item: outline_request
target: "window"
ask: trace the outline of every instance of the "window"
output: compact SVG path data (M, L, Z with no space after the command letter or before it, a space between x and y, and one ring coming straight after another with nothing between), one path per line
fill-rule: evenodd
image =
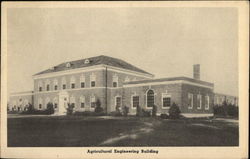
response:
M62 81L62 89L66 89L66 80L63 76Z
M40 93L42 90L42 82L40 80L38 83L38 89Z
M50 81L48 80L46 80L46 90L49 91L50 89Z
M73 75L70 80L72 90L73 89L75 88L75 77Z
M193 108L193 94L189 93L188 94L188 108L191 109Z
M209 108L209 96L207 96L209 95L205 96L205 110L208 110Z
M118 87L118 77L115 73L115 75L113 75L113 87Z
M81 82L81 88L84 88L85 87L85 83L83 82Z
M68 68L72 65L69 63L67 63L66 66Z
M154 105L154 91L152 90L148 90L147 95L147 107L152 108Z
M171 106L171 96L165 93L163 93L162 96L162 106L163 108L167 108Z
M96 103L95 100L95 96L92 96L90 100L91 103L90 104L91 108L95 108Z
M54 90L57 90L58 88L58 82L56 78L54 81Z
M80 97L80 108L84 108L85 106L85 97Z
M63 89L66 89L66 84L63 84Z
M38 101L38 105L39 105L38 109L42 109L42 98L39 98Z
M56 109L58 106L58 98L56 96L53 100L54 108Z
M91 87L95 87L95 81L91 81Z
M72 96L70 98L70 103L74 109L75 106L75 98L76 97Z
M85 77L86 76L82 75L80 77L80 84L81 88L84 88L85 86Z
M95 80L96 82L96 75L92 73L90 76L91 86L91 87L95 87L96 85Z
M198 94L197 97L197 109L201 109L202 103L202 98L201 94Z
M115 104L117 108L120 108L121 106L121 97L119 96L118 95L115 99Z
M132 96L132 108L137 108L139 105L139 96Z

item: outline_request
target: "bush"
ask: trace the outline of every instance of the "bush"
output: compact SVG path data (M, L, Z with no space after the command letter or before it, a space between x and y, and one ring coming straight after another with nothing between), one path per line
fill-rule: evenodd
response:
M95 111L96 113L100 113L103 112L103 108L101 107L101 103L99 99L97 99L96 104Z
M160 118L165 119L169 119L169 115L165 114L161 114L160 117Z
M139 105L137 105L136 110L136 116L141 116L141 109Z
M129 111L129 107L125 106L123 108L123 115L126 116L128 115Z
M157 106L155 105L154 104L152 111L152 117L156 117L157 110Z
M113 116L122 116L122 113L118 111L113 111L109 113L108 114L108 115Z
M149 111L142 109L141 113L142 111L141 116L144 117L150 117L151 115L151 111Z
M173 103L169 110L169 118L172 119L176 119L180 118L180 114L181 112L177 104Z
M53 103L49 102L47 105L47 107L45 111L45 115L46 114L50 115L48 114L54 114L54 108Z
M100 112L96 113L98 112L87 111L79 112L81 111L77 111L75 112L71 115L80 116L101 116L106 114L104 112Z
M234 117L238 117L238 107L234 106L236 105L230 104L228 104L225 100L222 105L216 105L213 107L213 111L215 116L220 116L225 117L229 116Z
M74 106L73 104L68 103L67 112L66 114L68 115L72 115L73 114Z

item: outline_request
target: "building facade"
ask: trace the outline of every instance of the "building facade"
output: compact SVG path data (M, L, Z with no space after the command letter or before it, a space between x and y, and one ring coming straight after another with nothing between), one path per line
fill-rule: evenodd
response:
M181 77L154 79L154 75L138 68L122 60L106 56L98 56L85 59L63 63L46 70L33 75L34 83L34 91L14 94L10 95L10 110L17 109L24 110L28 103L32 104L35 109L41 110L46 109L48 103L51 102L54 106L56 114L65 114L68 103L74 105L74 111L94 111L96 101L99 100L105 112L109 113L116 110L117 107L128 106L130 114L135 114L137 105L146 110L151 110L154 104L157 106L157 114L167 113L171 105L175 103L179 106L183 115L191 115L195 114L206 115L212 115L212 109L214 102L214 84L200 80L199 70L199 65L194 65L194 78Z

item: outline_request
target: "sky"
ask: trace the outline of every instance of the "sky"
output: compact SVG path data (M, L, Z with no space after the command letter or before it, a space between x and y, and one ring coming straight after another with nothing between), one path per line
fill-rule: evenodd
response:
M183 76L193 77L193 64L201 64L201 80L212 82L215 86L214 91L231 95L238 95L238 19L237 9L233 8L10 8L7 12L7 55L8 61L7 85L8 93L33 90L33 82L32 75L63 62L75 60L101 55L110 56L121 59L155 75L155 78Z

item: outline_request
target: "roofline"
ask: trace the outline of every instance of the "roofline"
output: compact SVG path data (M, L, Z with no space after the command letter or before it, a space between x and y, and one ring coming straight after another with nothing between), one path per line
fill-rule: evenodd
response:
M120 71L124 73L131 74L138 76L143 76L143 77L152 79L155 76L152 74L139 72L126 69L124 69L117 67L107 65L103 64L99 64L101 65L96 65L87 67L77 68L68 70L53 72L41 74L36 74L32 75L33 79L38 79L52 77L56 77L56 76L72 74L84 72L89 72L95 70L102 70L106 68L106 67L113 70L114 71Z
M178 83L187 84L195 85L214 89L214 84L212 83L207 82L203 81L197 82L199 81L190 81L194 79L186 77L174 77L172 78L163 78L150 80L146 80L136 81L124 83L124 87L129 87L144 86L153 85L170 84L174 84ZM174 79L175 78L177 79ZM160 80L162 81L159 81Z

